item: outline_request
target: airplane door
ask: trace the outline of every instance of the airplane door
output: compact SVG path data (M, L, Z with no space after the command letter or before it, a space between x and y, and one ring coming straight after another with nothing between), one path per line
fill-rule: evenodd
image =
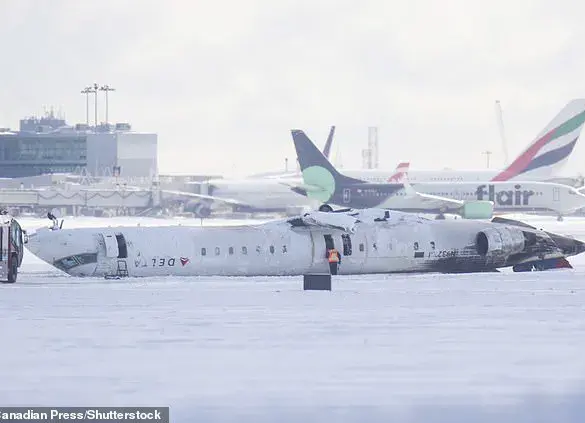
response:
M116 238L113 234L101 234L102 237L104 241L105 247L105 256L109 258L117 258L119 254L118 243L117 239Z
M560 201L560 189L558 187L554 187L553 190L553 201Z
M344 188L343 191L343 202L346 203L346 204L350 202L351 198L351 189L349 188Z
M365 247L366 245L365 238L358 236L347 234L342 234L340 237L340 246L339 250L341 259L340 266L340 272L357 272L361 271L367 255Z
M325 237L324 238L327 251L329 249L335 248L334 246L334 242L332 236L329 234L327 234L323 236ZM327 253L325 252L324 252L325 254Z

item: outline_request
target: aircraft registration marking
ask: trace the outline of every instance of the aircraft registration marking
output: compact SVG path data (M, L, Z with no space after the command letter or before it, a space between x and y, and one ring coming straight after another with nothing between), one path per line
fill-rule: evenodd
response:
M454 257L459 255L458 250L454 249L450 250L446 250L430 251L428 254L429 259L430 257L441 258Z

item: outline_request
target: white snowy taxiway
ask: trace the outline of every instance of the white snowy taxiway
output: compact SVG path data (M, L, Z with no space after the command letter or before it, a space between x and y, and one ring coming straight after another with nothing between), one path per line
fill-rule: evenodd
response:
M171 406L171 422L226 421L253 422L376 422L380 421L421 422L578 422L585 417L585 257L575 257L573 270L513 274L439 275L337 277L332 292L302 292L302 278L231 278L147 279L112 281L70 278L27 253L17 284L0 286L0 405L153 405ZM585 240L585 219L568 219L559 223L551 218L524 218L529 223ZM129 223L118 219L66 219L65 225L90 226ZM20 220L25 230L48 224L48 220ZM159 224L165 221L143 219L141 224Z

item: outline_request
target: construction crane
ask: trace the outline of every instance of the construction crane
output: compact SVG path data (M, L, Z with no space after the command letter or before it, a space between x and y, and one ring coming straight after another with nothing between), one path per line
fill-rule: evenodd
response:
M504 157L504 167L507 167L509 163L508 160L507 142L505 136L502 108L499 100L495 100L495 106L496 116L501 140Z

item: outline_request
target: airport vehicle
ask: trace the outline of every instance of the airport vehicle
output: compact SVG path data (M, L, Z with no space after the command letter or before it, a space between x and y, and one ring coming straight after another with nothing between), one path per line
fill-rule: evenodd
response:
M0 281L6 283L13 283L17 281L18 270L22 263L24 252L24 239L26 235L17 221L6 213L5 210L0 213Z
M585 242L536 229L521 222L499 218L488 221L456 219L435 220L408 213L380 209L346 210L334 212L313 211L297 216L254 225L213 227L204 226L124 227L81 228L65 229L54 218L52 228L42 228L29 235L27 248L39 258L72 276L83 277L214 276L261 276L298 275L329 272L326 252L335 247L341 255L339 274L437 272L450 273L494 271L499 268L512 266L515 271L541 270L572 267L566 258L585 251Z

